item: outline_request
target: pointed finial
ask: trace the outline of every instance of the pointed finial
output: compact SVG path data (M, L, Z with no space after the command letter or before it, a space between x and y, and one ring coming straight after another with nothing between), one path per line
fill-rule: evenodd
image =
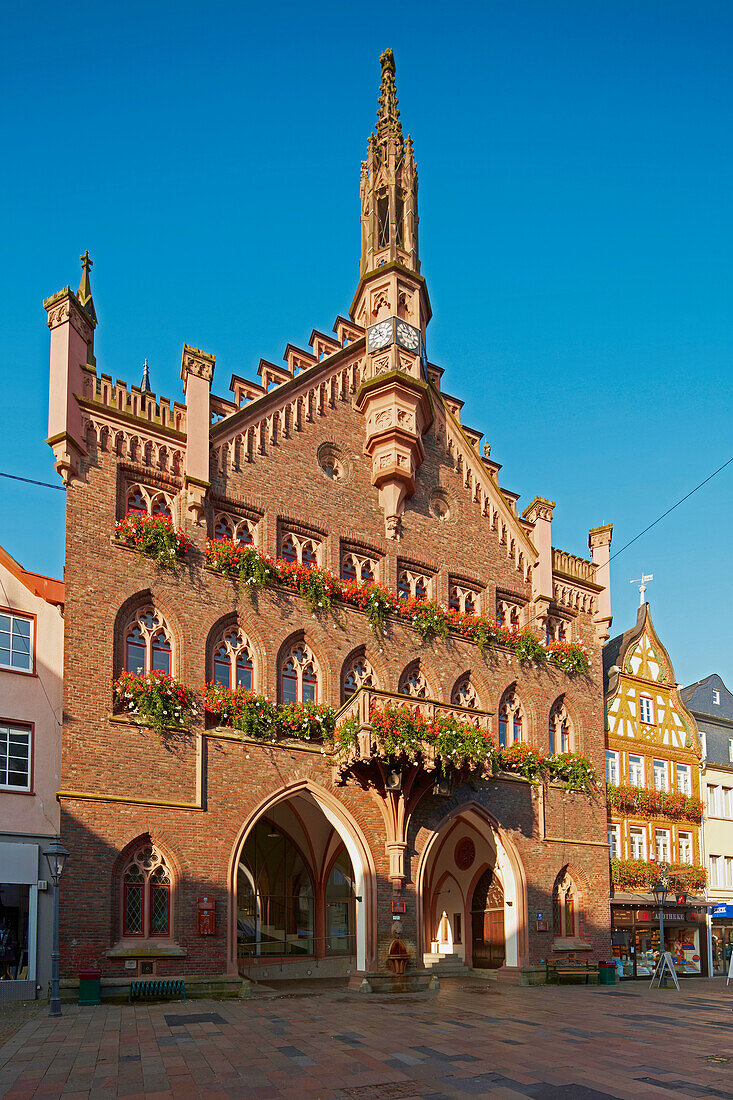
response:
M148 362L147 358L145 358L144 362L142 378L140 388L140 393L147 393L151 392Z
M77 297L80 303L85 310L95 321L97 320L92 295L90 283L90 270L93 264L87 249L85 252L80 257L82 269L82 276L79 288L77 292Z
M396 92L395 79L396 66L392 49L388 48L383 53L380 58L382 72L380 88L377 127L379 138L383 139L392 133L402 139L402 132Z

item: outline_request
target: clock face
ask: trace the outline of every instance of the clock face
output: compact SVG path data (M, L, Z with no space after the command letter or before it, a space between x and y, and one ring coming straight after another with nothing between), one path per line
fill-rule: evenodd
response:
M400 321L397 325L397 342L405 349L411 351L415 351L419 348L420 335L418 330L404 322Z
M392 339L392 320L385 320L371 327L368 334L368 351L378 350L388 345Z

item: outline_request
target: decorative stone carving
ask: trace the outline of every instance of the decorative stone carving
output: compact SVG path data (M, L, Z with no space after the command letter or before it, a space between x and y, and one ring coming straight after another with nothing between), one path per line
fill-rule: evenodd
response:
M215 356L185 344L184 343L182 358L181 377L184 378L187 373L203 379L211 384L213 377L215 362Z

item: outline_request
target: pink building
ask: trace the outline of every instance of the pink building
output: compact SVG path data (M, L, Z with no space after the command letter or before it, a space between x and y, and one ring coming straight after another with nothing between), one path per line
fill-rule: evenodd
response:
M48 881L48 868L42 852L59 831L59 806L56 798L59 782L62 706L64 582L26 571L0 546L0 1000L33 998L47 987L50 976L53 910L53 889Z

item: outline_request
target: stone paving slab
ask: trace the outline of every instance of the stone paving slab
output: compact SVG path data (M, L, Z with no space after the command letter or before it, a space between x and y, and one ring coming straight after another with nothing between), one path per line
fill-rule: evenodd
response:
M221 1001L157 1005L66 1007L60 1020L35 1013L0 1050L0 1096L13 1100L60 1096L67 1100L222 1098L249 1100L469 1100L473 1097L548 1100L663 1100L672 1097L698 1097L704 1100L733 1100L733 993L719 980L685 980L681 990L649 990L642 985L517 988L457 979L444 981L439 993L429 998L365 997L330 987L315 987L308 996L290 994L240 1002Z

